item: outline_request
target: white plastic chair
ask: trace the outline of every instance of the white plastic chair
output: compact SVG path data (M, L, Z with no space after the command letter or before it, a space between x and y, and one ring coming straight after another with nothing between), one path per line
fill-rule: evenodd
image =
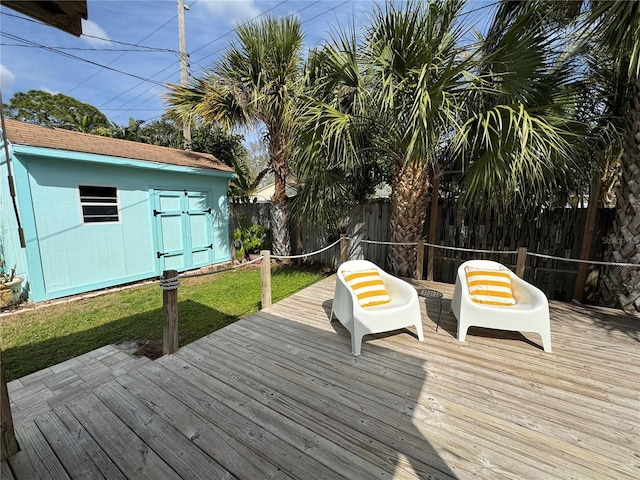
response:
M337 272L337 278L330 320L335 316L351 334L352 348L353 355L360 356L362 339L364 335L390 331L410 326L415 326L419 341L424 341L422 323L417 292L410 284L389 274L371 262L364 260L351 260L340 265ZM390 296L391 302L385 304L366 307L361 307L354 292L346 283L343 271L355 271L377 269Z
M471 260L464 263L458 268L451 309L458 321L458 341L464 341L469 327L473 326L512 331L536 332L541 336L544 352L551 352L550 316L547 298L541 290L520 278L510 271L512 292L517 304L511 306L498 306L476 303L471 300L465 271L465 267L496 269L507 269L499 263L487 260Z

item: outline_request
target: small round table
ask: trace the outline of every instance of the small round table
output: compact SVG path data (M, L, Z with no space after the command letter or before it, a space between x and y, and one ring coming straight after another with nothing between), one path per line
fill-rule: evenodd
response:
M425 288L421 289L416 289L418 296L422 297L426 299L433 298L437 299L438 303L439 309L437 321L436 333L438 331L442 306L442 300L443 294L436 290Z

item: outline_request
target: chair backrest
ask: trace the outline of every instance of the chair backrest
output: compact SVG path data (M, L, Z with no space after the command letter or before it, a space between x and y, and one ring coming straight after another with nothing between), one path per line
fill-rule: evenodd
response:
M377 269L381 275L385 272L379 267L373 263L369 261L365 260L349 260L339 265L337 272L340 279L344 281L343 271L353 271L373 269Z

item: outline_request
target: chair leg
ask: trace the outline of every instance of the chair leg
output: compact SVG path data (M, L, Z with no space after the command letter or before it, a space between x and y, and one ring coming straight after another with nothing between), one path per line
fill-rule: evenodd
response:
M551 353L551 338L550 329L546 329L543 331L539 332L539 333L541 337L544 351L548 353Z
M423 330L422 321L418 322L415 325L416 330L419 341L424 341L424 337Z
M463 325L459 320L458 327L458 341L463 342L464 342L466 337L469 326L467 325Z
M357 322L354 318L353 332L352 330L351 334L352 352L354 356L359 356L361 353L361 347L362 341L364 334L359 331Z
M329 319L330 323L333 320L334 312L333 302L332 301L332 306L331 313Z
M354 356L360 356L361 352L361 347L363 335L356 335L354 332L351 336L352 348L352 352Z

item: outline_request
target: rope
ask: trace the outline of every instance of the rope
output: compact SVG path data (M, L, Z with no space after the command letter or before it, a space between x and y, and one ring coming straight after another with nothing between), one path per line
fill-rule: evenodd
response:
M248 265L260 262L263 258L265 257L261 256L257 258L248 262L230 266L225 268L207 272L194 273L190 274L180 275L179 279L180 278L186 279L189 278L194 278L209 275L220 273L248 266Z
M180 277L176 276L177 277L165 278L160 278L159 282L161 287L163 291L176 290L177 288L178 290Z
M560 257L532 252L527 251L527 255L548 259L552 259L569 262L608 266L627 267L636 268L640 267L640 264L615 262L609 262L590 260L575 259ZM492 254L501 255L518 254L518 250L501 251L476 249L457 247L453 247L434 244L424 242L423 245L440 249L467 252ZM392 242L365 240L359 240L351 237L347 237L348 240L354 240L363 243L386 245L400 245L405 246L418 245L418 242Z
M360 240L349 237L346 239L358 241L362 243L374 244L389 245L411 246L417 246L419 242L390 242L378 241L364 240Z
M530 255L536 257L548 259L553 259L567 262L591 264L608 266L629 267L640 267L640 264L627 263L598 261L590 260L586 260L567 258L554 256L532 252L527 252L527 255Z
M312 252L304 254L288 256L271 255L271 258L276 259L293 259L304 258L321 253L333 247L339 243L340 243L341 239L339 239L336 241L328 246L314 252Z
M180 278L191 278L225 272L231 270L248 266L248 265L260 262L265 257L261 256L248 262L209 272L198 273L182 275L168 279L160 278L160 287L164 290L173 290L178 288ZM527 251L527 255L547 259L553 259L566 262L591 264L596 265L638 268L640 264L586 260L567 258L531 252ZM518 250L501 251L476 249L438 245L426 242L422 245L439 249L467 252L503 255L518 254ZM306 258L310 256L316 255L328 250L342 241L338 238L334 243L316 251L298 255L283 256L279 255L270 255L274 259L293 259ZM419 242L391 242L367 240L360 240L350 237L343 237L349 240L358 241L362 243L386 245L417 246Z
M458 251L479 253L496 254L500 255L517 254L518 252L517 250L513 251L498 251L490 250L474 249L458 247L452 247L426 243L426 241L423 245L441 249Z

